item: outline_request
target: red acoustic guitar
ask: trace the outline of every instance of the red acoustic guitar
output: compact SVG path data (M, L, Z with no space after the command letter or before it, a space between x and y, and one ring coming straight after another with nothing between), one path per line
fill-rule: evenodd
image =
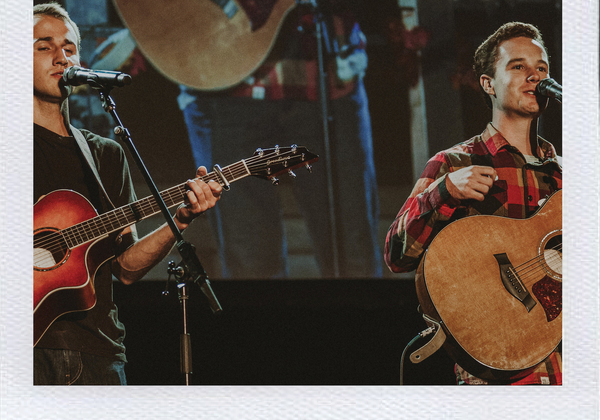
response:
M34 206L34 346L38 342L51 324L60 316L66 313L91 309L95 304L94 276L100 266L114 256L111 245L114 236L126 227L160 212L157 202L152 196L99 215L87 199L75 192L67 190L59 190L42 197ZM319 158L302 146L287 147L258 150L252 157L209 173L201 178L205 183L212 180L227 186L232 182L248 176L255 176L276 181L276 176L302 166L310 168L310 164ZM183 203L186 192L186 183L161 191L161 197L169 208Z
M472 374L485 379L504 379L522 376L544 360L562 341L562 189L552 195L532 217L525 219L515 219L485 215L468 217L449 224L432 241L418 269L417 294L424 314L440 324L446 336L444 347L455 361Z

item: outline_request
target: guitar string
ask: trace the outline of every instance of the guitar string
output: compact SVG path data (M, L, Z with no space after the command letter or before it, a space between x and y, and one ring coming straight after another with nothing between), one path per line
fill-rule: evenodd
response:
M241 166L240 170L234 171L229 170L229 171L235 179L236 178L247 173L242 164L242 161L231 165L232 166ZM250 166L253 168L260 167L255 164L253 164L252 160L264 160L264 158L258 157L254 158L250 158L246 160L250 162ZM211 178L214 178L213 173L209 173L199 178L207 181ZM288 153L284 153L279 156L284 156ZM228 167L223 170L231 169Z
M86 224L90 225L96 221L96 220L105 219L105 222L111 222L111 217L113 212L103 214L97 217L99 218L90 219L92 220L84 222L67 229L72 229L73 234L69 236L69 232L65 232L67 233L66 239L71 239L81 235L80 233L78 234L77 232L81 226L80 225ZM230 173L233 178L232 181L241 177L244 176L250 175L243 165L242 166L243 161L238 162L229 166L236 166L241 168L235 171L230 169L229 167L222 170ZM261 167L261 165L258 165L253 162L255 160L264 160L264 157L257 156L246 160L250 162L249 168L255 169ZM141 199L140 201L141 205L139 206L141 211L145 213L149 209L147 208L154 209L154 202L147 203L145 206ZM214 178L214 172L205 175L198 178L203 180L208 181ZM46 249L50 246L48 242L40 241L38 240L36 244L38 247L42 247ZM276 156L279 157L284 157L289 154L294 154L294 152L283 152ZM117 219L117 224L123 224ZM61 243L60 238L56 238L57 241ZM130 222L126 216L126 220L128 223ZM105 233L101 230L99 230L100 233ZM268 165L263 165L264 167L268 167ZM170 190L165 191L168 193ZM94 231L92 228L92 232ZM84 231L85 234L85 228Z
M76 244L72 248L79 246L105 234L109 234L136 222L136 218L133 212L129 206L124 206L119 208L59 231L45 235L40 238L34 238L34 248L42 248L52 252L64 252L65 248L69 248L68 243ZM153 197L148 197L132 204L141 215L146 216L149 210L157 209L157 203L153 201ZM178 186L165 191L161 194L164 200L171 202L171 206L177 205L177 200L173 200L173 190L179 190L183 191L183 186ZM181 191L175 198L181 197L180 202L183 202L183 194ZM127 207L130 212L125 212Z
M34 238L34 248L43 248L48 250L57 252L64 249L65 245L69 243L73 244L80 245L94 239L98 236L111 233L119 229L132 224L136 222L136 218L132 211L126 212L124 208L119 208L91 219L54 233L45 235L41 238ZM150 199L146 198L141 200L134 205L136 211L145 216L149 210L157 209L157 204ZM167 191L162 193L163 199L171 203L171 206L178 204L177 199L173 199L172 191ZM183 194L179 193L177 196L181 196L180 202L183 202Z
M257 165L254 161L264 161L266 158L268 163L273 157L269 152L267 155L260 156L260 155L249 158L233 164L223 169L222 172L229 172L232 177L231 181L238 179L241 177L250 175L246 169L245 166L252 169L260 168L262 166L266 168L269 166L262 164ZM102 221L101 219L112 223L110 219L111 219L112 212L104 214L109 216L107 217L102 217L102 215L88 221L79 224L67 229L71 229L70 231L66 231L66 239L72 239L78 236L81 237L81 233L77 232L84 224L91 225L97 221ZM305 153L299 153L297 148L296 151L289 151L291 152L282 151L274 157L276 159L286 158L286 155L295 154L302 158ZM148 202L145 206L143 200L140 200L139 210L145 213L149 209L154 210L154 202ZM214 172L210 173L198 178L207 182L210 180L215 180ZM42 247L46 248L49 246L47 242L37 242L38 247ZM104 234L104 230L99 230L100 234ZM118 225L122 223L117 219L116 221ZM130 222L126 216L126 222ZM57 241L61 242L59 237ZM91 232L94 232L93 227ZM87 230L83 228L84 232ZM106 230L105 226L102 227ZM244 167L244 161L246 164ZM171 190L167 190L169 193Z
M540 274L547 273L547 266L551 271L554 264L558 265L562 264L562 257L560 254L563 248L555 248L550 249L558 252L558 254L554 254L549 257L546 257L542 255L538 256L538 261L534 264L528 265L528 270L517 270L515 271L524 286L528 286L540 280Z
M543 264L540 264L540 265L537 271L535 272L530 273L528 276L520 278L522 283L524 286L528 286L540 280L547 274L549 274L547 270Z
M125 213L125 222L119 221L119 216L113 217L116 213L124 211L124 207L120 208L54 233L46 235L42 238L34 238L34 248L42 248L52 252L64 251L67 240L76 243L76 247L94 239L99 235L108 234L128 225L135 223L135 219L131 222ZM289 155L296 155L302 158L302 163L308 164L305 153L301 152L305 148L298 148L294 151L287 151L280 149L280 153L274 155L269 151L275 149L265 149L266 155L257 155L230 165L222 169L223 174L227 172L231 175L232 179L227 181L233 181L252 174L250 169L255 170L259 168L268 168L270 163L277 163L280 159L285 158ZM158 204L150 200L143 199L135 203L139 211L145 214L149 210L154 211ZM171 194L174 190L178 190L178 196L182 196L182 190L186 184L182 184L165 191L160 196L167 194L172 199ZM211 180L217 181L215 171L197 178L207 182ZM91 239L87 237L90 231L94 234ZM107 223L111 224L110 230L105 227ZM112 222L117 222L117 228L113 227ZM288 163L289 158L280 162ZM267 160L267 165L260 162ZM100 228L96 225L101 222ZM297 167L293 165L290 170ZM82 236L86 234L86 239Z
M543 254L539 254L533 258L517 266L513 267L514 271L519 272L524 272L530 267L536 264L542 257L543 259ZM551 248L546 250L552 250L557 251L562 250L562 243L560 243Z
M545 265L541 264L540 265L537 271L531 273L527 276L521 279L522 284L525 286L529 286L537 282L547 275L551 275L551 271L554 271L549 267ZM558 274L562 280L562 274L558 273Z
M559 254L552 254L548 256L544 254L538 255L534 262L523 268L513 270L522 278L525 278L529 276L537 271L538 267L543 266L545 262L546 265L551 265L551 263L557 263L563 259ZM556 251L557 253L561 251L561 249L555 248L549 251Z

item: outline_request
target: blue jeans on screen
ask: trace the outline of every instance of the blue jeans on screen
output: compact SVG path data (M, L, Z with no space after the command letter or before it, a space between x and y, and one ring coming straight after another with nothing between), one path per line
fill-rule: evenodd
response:
M324 154L322 119L319 101L282 100L273 101L208 94L182 87L178 100L186 123L191 147L197 166L203 165L210 169L215 163L223 167L251 156L257 148L267 148L297 144L320 156L311 175L301 168L296 170L297 176L291 183L294 198L308 229L310 242L322 277L333 277L332 251L326 164ZM331 101L334 120L331 140L334 183L333 190L337 204L336 215L340 278L365 278L382 277L382 254L378 244L379 202L374 162L370 118L366 93L363 83L359 82L353 94ZM283 210L276 188L268 181L260 179L245 179L231 185L231 191L224 193L217 206L208 213L216 240L224 278L254 279L283 278L288 277L287 241L283 223Z

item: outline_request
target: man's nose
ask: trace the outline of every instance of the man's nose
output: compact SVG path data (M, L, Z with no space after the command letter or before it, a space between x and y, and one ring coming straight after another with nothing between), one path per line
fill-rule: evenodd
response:
M537 82L542 79L542 78L538 71L536 70L532 70L528 76L527 79L529 82Z
M54 59L54 63L56 64L65 65L65 67L68 63L68 59L65 50L61 48L57 48L56 51Z

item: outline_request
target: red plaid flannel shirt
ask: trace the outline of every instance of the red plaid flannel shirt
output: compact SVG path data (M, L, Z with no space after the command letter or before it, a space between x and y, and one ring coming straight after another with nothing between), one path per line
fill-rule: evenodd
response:
M437 154L429 160L422 174L389 230L386 239L384 256L387 265L393 272L409 272L417 268L425 251L437 233L446 225L462 217L480 214L501 216L519 219L531 216L539 207L538 202L562 188L562 171L554 147L542 138L538 138L537 156L541 157L541 163L526 163L524 156L503 137L489 123L486 130L480 135ZM498 178L482 203L471 199L467 204L450 196L445 184L446 174L471 165L491 166L497 170ZM519 384L562 384L562 363L559 353L555 352L528 376L514 383ZM458 383L485 383L457 366L456 370Z
M300 14L295 10L286 18L278 35L278 39L269 55L257 70L247 79L229 91L229 95L237 97L252 97L257 98L256 92L260 92L258 99L273 100L288 99L318 101L319 97L319 78L317 54L317 42L314 33L314 23L312 14ZM332 16L333 23L329 29L331 45L335 43L339 46L339 54L344 57L354 52L360 51L364 52L366 45L366 38L360 29L358 24L350 13L341 13ZM336 61L334 56L329 60L328 78L330 98L336 99L350 94L354 89L357 76L342 80L337 75ZM299 31L300 26L305 29Z

